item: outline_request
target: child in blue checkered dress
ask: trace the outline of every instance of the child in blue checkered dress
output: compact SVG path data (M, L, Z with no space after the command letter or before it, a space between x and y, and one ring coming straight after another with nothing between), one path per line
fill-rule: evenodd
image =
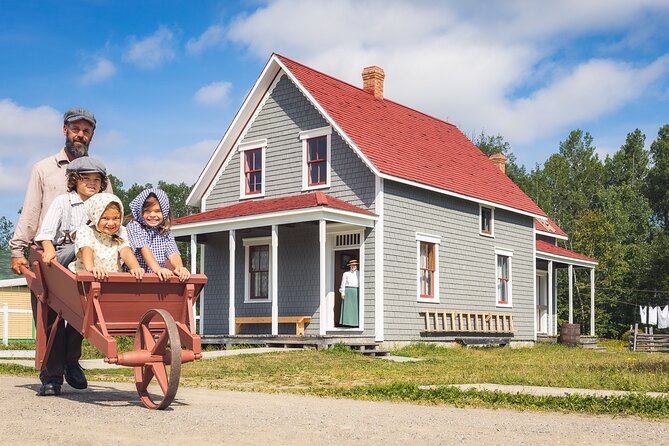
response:
M163 190L156 188L150 188L143 191L129 203L132 214L131 220L127 224L127 230L129 243L142 267L148 272L156 273L163 281L168 280L173 276L177 276L182 282L190 278L190 272L184 266L173 235L170 230L172 219L168 197ZM168 258L174 270L170 270L165 266Z

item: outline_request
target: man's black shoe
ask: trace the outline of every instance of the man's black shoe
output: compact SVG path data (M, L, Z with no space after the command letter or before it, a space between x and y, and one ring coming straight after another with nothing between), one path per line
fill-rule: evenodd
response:
M54 395L57 396L61 394L61 385L57 383L49 382L42 384L37 394L40 396Z
M73 365L65 365L64 369L65 373L65 379L70 386L76 389L87 389L87 380L83 372L83 369L78 363Z

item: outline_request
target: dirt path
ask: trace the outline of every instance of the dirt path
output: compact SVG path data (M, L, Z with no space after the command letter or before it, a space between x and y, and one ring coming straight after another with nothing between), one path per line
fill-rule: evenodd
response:
M297 445L357 444L372 445L454 444L461 445L557 444L610 445L652 445L669 444L669 422L653 422L640 419L483 409L464 409L379 402L325 399L305 396L218 391L204 389L180 388L172 407L165 411L150 411L141 406L132 384L95 382L85 391L76 391L64 385L62 397L37 397L35 393L38 387L36 379L0 376L0 444L15 445L38 444L63 445L134 445L157 439L163 444L191 444L204 445L223 444L246 445L256 444Z

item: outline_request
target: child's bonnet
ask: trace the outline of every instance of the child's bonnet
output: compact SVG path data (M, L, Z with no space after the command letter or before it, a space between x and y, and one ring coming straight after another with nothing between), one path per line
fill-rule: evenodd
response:
M93 248L94 254L94 261L96 266L100 266L110 271L120 271L120 259L118 254L121 249L128 246L128 238L125 228L119 223L119 230L111 236L98 231L97 226L100 219L110 203L116 203L120 211L120 222L123 218L123 205L120 199L113 194L105 193L98 193L89 198L85 203L89 223L81 227L77 230L77 236L75 240L75 250L77 253L77 257L76 261L70 264L70 269L76 271L80 271L84 270L83 263L81 258L80 249L85 246Z
M158 201L163 218L163 222L160 226L161 228L168 219L170 208L169 199L166 193L162 189L156 188L148 188L139 193L129 204L130 209L135 220L143 226L147 226L143 216L143 208L145 202L150 195L154 195Z

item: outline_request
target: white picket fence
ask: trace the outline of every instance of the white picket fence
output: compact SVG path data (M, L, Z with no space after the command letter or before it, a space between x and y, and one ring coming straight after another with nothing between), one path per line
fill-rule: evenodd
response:
M20 309L10 309L8 303L3 303L2 308L2 319L3 323L2 326L3 327L2 332L2 341L4 346L8 346L9 332L9 314L11 313L32 314L32 310Z

